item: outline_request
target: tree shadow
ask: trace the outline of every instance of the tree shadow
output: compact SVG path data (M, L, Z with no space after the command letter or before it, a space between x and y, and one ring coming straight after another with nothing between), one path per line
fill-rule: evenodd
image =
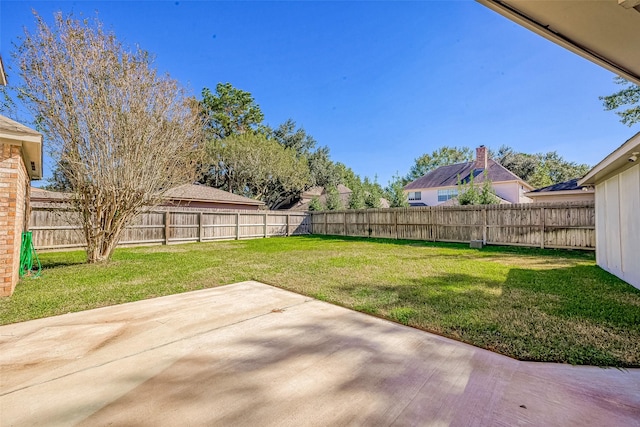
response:
M335 308L316 322L306 321L281 322L262 329L259 335L248 333L243 339L241 327L232 332L237 337L215 342L178 360L166 369L90 416L80 425L131 425L131 414L145 414L142 425L177 424L228 425L389 425L399 419L408 424L421 424L424 419L424 400L433 396L459 403L461 407L475 396L471 393L465 395L465 387L455 383L461 375L467 380L473 370L474 358L472 349L457 350L452 343L444 342L434 345L431 337L416 335L415 331L389 323L363 318L358 314L349 312L337 314ZM463 414L434 402L429 409L430 421L448 424ZM461 371L456 375L451 375L450 366L455 366ZM417 396L420 408L411 404ZM133 383L135 377L120 380Z

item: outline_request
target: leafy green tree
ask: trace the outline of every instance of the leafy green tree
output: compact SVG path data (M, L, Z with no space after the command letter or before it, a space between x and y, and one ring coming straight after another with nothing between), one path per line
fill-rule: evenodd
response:
M363 209L366 207L365 200L365 195L361 184L358 183L352 187L349 187L352 191L349 198L348 208L357 210L359 209Z
M537 188L562 182L575 178L584 176L590 168L588 164L580 164L568 161L561 157L556 151L544 153L531 154L515 152L511 147L503 145L499 149L494 160L509 170L528 183Z
M409 205L407 200L407 196L404 192L404 179L397 174L392 177L392 178L388 185L385 189L385 197L390 201L390 207L406 207Z
M339 210L343 208L342 202L340 198L339 192L335 186L330 186L325 189L326 193L326 210Z
M499 200L493 188L492 183L488 178L487 172L485 170L484 175L484 179L483 184L480 191L479 200L479 204L484 205L499 204Z
M534 154L521 153L517 152L512 148L502 144L494 158L494 160L526 182L529 182L540 162L540 157Z
M250 93L233 87L230 83L218 83L214 94L207 88L202 89L201 111L205 124L205 128L211 137L221 139L231 136L261 129L264 116L259 106Z
M337 176L338 183L343 185L354 191L358 187L362 187L362 181L358 175L351 168L347 166L343 163L337 162L335 165L335 172Z
M335 165L329 156L329 147L323 146L306 156L310 172L310 186L334 187L340 183L340 177Z
M366 208L381 208L381 202L380 200L383 194L383 190L379 184L378 184L375 179L372 183L367 176L363 181L363 188L365 196L365 204Z
M311 200L309 206L309 210L312 211L322 211L324 208L322 204L317 196L314 196Z
M621 77L617 76L614 82L624 87L621 90L611 95L599 97L599 99L603 101L603 105L606 111L614 111L620 117L620 121L628 127L640 122L640 86L634 84Z
M423 176L429 172L439 167L453 164L467 162L473 160L473 151L468 147L455 147L443 146L429 154L425 154L415 159L415 163L411 168L406 178L409 183Z
M458 177L458 182L459 194L457 198L460 205L479 205L498 204L499 200L494 191L491 182L487 176L486 170L484 173L484 181L481 187L478 187L474 182L474 177L471 173L468 183L463 183L461 180L459 175Z
M215 165L213 174L224 177L225 190L264 201L270 209L275 209L293 200L308 186L309 178L309 171L305 158L299 158L293 150L284 147L276 141L267 139L264 135L253 133L244 133L219 140L215 139L209 142L210 163Z
M271 135L274 139L287 148L291 149L301 156L309 156L309 154L313 152L316 147L316 141L312 136L307 134L304 128L296 128L296 123L292 119L288 119L277 128L271 132Z

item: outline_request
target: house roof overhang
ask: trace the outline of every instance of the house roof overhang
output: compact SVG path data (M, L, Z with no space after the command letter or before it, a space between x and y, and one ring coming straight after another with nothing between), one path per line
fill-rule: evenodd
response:
M527 192L523 195L530 198L543 197L569 195L592 194L595 192L593 188L589 188L585 187L584 189L566 190L557 191L537 192Z
M475 0L483 5L551 41L619 75L636 84L640 84L640 9L640 0L560 1L518 0Z
M582 179L578 181L578 185L595 185L615 175L640 163L640 132L638 132L589 171Z
M3 116L0 116L0 143L20 146L22 150L22 154L27 172L29 176L32 180L38 180L42 178L42 166L43 162L42 149L42 134Z

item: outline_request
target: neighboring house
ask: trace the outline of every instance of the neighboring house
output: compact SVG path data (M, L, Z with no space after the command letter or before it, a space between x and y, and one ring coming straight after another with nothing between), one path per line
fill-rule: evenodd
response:
M309 211L309 207L311 202L314 198L318 198L319 202L324 206L326 203L327 193L325 188L321 186L314 186L307 190L301 194L299 200L288 206L284 206L282 210L305 211ZM347 208L352 191L351 189L341 184L340 183L337 187L338 194L343 208Z
M594 167L577 184L585 186L595 186L596 230L596 261L599 266L640 289L640 131Z
M38 132L27 127L4 116L0 116L0 211L2 215L0 219L0 296L8 296L12 294L18 281L22 232L28 230L29 210L29 197L30 181L42 178L42 135ZM0 84L5 85L6 79L0 58Z
M173 188L165 193L166 202L160 204L160 206L173 207L185 207L203 209L220 209L243 210L254 210L263 209L265 205L264 202L238 195L222 190L203 185L187 184Z
M51 191L35 187L31 187L30 192L30 200L32 208L51 207L65 207L68 196L68 194L63 192Z
M202 185L198 185L186 184L172 189L167 192L165 196L166 201L158 205L159 208L183 208L227 210L257 210L263 208L265 204L264 202L233 194L225 191ZM67 193L51 191L35 188L31 188L31 202L33 207L59 207L63 205L68 197Z
M589 202L593 202L595 199L595 191L593 186L583 186L578 184L579 178L576 178L571 180L548 186L525 193L526 196L530 198L535 202Z
M512 203L528 203L532 200L525 196L525 192L533 190L533 187L495 161L489 158L486 146L481 146L476 149L476 160L469 162L439 167L405 186L404 190L410 206L431 206L440 205L456 197L459 193L458 180L467 184L473 174L474 184L481 185L485 179L485 171L488 179L492 182L492 186L497 196L507 202Z
M327 193L325 188L321 186L315 186L303 192L298 200L292 204L281 208L282 210L305 211L309 211L309 207L311 202L314 198L318 198L319 202L324 206L326 205L326 201ZM350 199L352 192L352 190L342 184L338 184L337 189L341 204L343 209L348 209ZM384 198L380 198L380 208L389 208L390 204L388 200Z

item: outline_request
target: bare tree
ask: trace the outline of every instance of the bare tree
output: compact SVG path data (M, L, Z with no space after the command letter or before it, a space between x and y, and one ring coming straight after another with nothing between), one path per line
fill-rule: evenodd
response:
M19 90L20 97L32 111L49 147L73 193L72 202L80 214L87 243L87 262L101 262L109 259L124 227L142 210L159 202L165 191L177 185L193 181L202 143L202 127L198 116L197 101L187 97L178 83L167 76L159 76L148 53L138 48L131 50L118 41L113 33L105 31L97 18L81 21L57 12L51 27L34 11L37 26L33 33L27 30L15 54L23 84Z

